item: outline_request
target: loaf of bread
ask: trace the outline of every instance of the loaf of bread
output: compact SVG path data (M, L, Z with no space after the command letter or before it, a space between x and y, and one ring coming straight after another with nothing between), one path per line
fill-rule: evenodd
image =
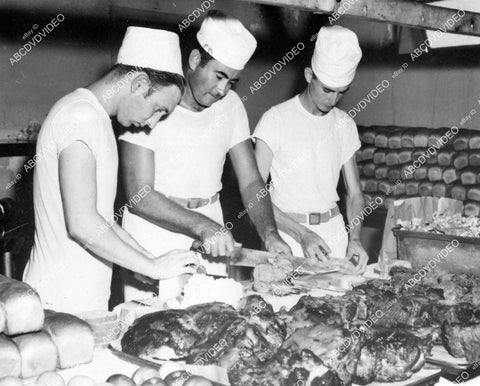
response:
M46 371L52 371L56 369L57 363L57 349L54 343L48 334L43 331L16 336L13 339L19 350L21 358L21 376L24 378L34 377Z
M412 170L409 168L413 166L408 164L403 166L402 165L401 175L401 179L408 180L410 180L414 178L414 173L410 171Z
M383 180L384 181L380 181L378 185L378 190L383 193L385 194L389 194L391 193L393 188L393 184L389 181Z
M388 166L397 165L399 164L399 156L398 151L394 150L391 150L386 154L385 161Z
M395 196L405 195L406 191L406 186L404 182L400 182L402 183L396 184L394 185L392 189L392 194Z
M453 187L452 185L451 196L452 198L457 200L464 201L466 200L467 188L462 185L454 185Z
M478 202L480 201L480 186L475 186L468 188L467 194L467 198L470 200Z
M427 141L427 147L434 146L439 146L442 145L438 142L440 138L444 133L444 130L439 129L437 130L430 130Z
M430 166L428 169L427 175L429 180L433 182L437 181L441 181L443 178L443 168L439 166Z
M414 137L415 131L414 133L414 128L409 128L405 130L404 130L401 135L401 147L404 148L412 148L415 146L414 143Z
M453 146L456 151L458 151L468 149L470 136L468 132L462 130L462 132L456 135L453 141Z
M467 153L465 152L459 152L455 154L453 158L453 164L455 168L459 170L464 168L468 166L469 162L469 158Z
M21 360L20 353L16 345L11 339L4 335L0 334L0 378L8 376L19 377L21 374Z
M369 177L373 177L375 173L375 168L376 168L375 164L371 163L367 163L363 165L363 170L362 168L363 174L364 176Z
M468 157L468 161L470 166L480 166L480 153L478 152L471 152Z
M375 170L375 178L380 180L381 179L385 179L387 176L389 169L387 166L378 166Z
M452 165L453 159L453 158L455 154L453 151L449 150L443 150L439 152L438 151L437 161L439 166L448 166Z
M477 171L472 169L467 169L461 172L461 180L462 184L467 185L473 185L477 183Z
M4 331L8 335L13 335L37 331L41 330L44 322L44 313L42 304L39 295L32 287L25 283L0 275L0 307L5 310L6 321Z
M92 329L87 322L73 315L65 313L56 313L52 311L47 311L44 326L44 330L51 338L57 347L58 355L58 367L63 369L87 363L92 362L95 345L95 341Z
M375 179L367 179L369 180L365 180L365 188L361 190L364 191L372 193L376 192L378 189L378 181Z
M443 180L446 184L450 184L460 179L460 173L456 168L452 167L446 167L443 172L443 177L442 175Z
M373 162L376 164L381 164L385 163L386 155L386 151L381 149L377 149L373 157Z
M419 186L419 192L420 196L430 196L432 195L433 185L431 182L425 181L423 182L421 182Z
M466 202L464 206L464 215L467 216L476 216L476 217L480 216L480 204L476 202Z
M412 155L414 150L412 149L405 149L399 152L399 158L398 160L400 164L402 164L413 161Z
M387 144L390 149L401 149L402 147L401 141L402 135L402 133L406 130L403 128L394 127L389 129L389 132Z
M355 160L357 163L362 161L362 151L360 148L359 150L355 152Z
M401 172L402 168L400 167L394 167L390 168L387 174L387 177L389 181L394 182L401 179Z
M373 160L374 154L376 150L376 148L374 147L366 147L361 150L361 158L364 162L365 161Z
M437 197L449 197L450 195L451 187L447 185L443 182L437 182L433 184L432 191L432 196Z
M373 145L375 142L375 135L376 135L375 131L375 127L358 127L359 131L361 140L362 143L367 144Z
M418 181L419 181L423 180L427 178L428 168L427 166L422 166L418 168L417 168L414 173L414 179Z
M472 149L480 149L480 134L477 132L476 132L472 134L469 140L469 148Z
M409 196L417 196L419 193L419 184L421 184L417 181L408 181L405 186L406 194Z
M414 146L418 148L426 148L427 146L428 141L429 133L430 130L426 129L422 129L420 128L415 132L414 139Z
M387 148L388 146L388 140L389 130L384 128L381 128L376 130L375 137L375 143L374 143L376 147Z

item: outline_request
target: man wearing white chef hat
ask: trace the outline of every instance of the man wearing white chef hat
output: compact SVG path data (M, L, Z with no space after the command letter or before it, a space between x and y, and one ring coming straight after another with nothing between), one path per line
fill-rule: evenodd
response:
M80 88L60 99L52 108L42 126L37 143L37 154L34 178L35 242L23 279L38 290L45 307L60 311L75 313L98 309L107 310L109 297L113 263L157 279L162 279L193 272L199 261L191 251L173 251L157 258L142 247L116 223L113 210L117 184L118 154L110 117L115 116L123 126L155 125L162 116L171 112L180 100L185 88L185 81L183 77L178 35L166 31L129 26L118 55L117 63L104 77L85 88ZM141 198L150 193L151 187L144 185L138 194Z
M269 197L257 201L256 194L265 187L257 168L251 142L247 114L239 97L230 87L238 81L240 73L256 49L256 40L239 20L218 12L210 12L204 20L193 44L187 53L184 71L188 87L179 105L169 117L161 122L149 133L128 133L121 136L122 160L127 196L132 196L142 185L149 184L155 185L152 193L138 205L130 209L124 218L124 228L132 234L140 244L155 255L175 247L188 248L195 239L202 241L205 251L217 257L232 254L234 247L234 240L230 231L233 225L227 222L223 227L223 216L219 200L219 194L224 163L228 152L238 178L240 190L245 207L251 201L254 205L248 212L267 249L274 252L290 253L290 249L278 234ZM125 289L126 299L145 298L149 292L138 291L143 285L127 278L128 284ZM225 263L221 260L210 264L205 263L208 273L226 275ZM166 288L166 283L160 282L160 297L164 297L161 287Z
M344 177L347 193L347 215L350 222L360 214L364 207L364 200L359 181L355 152L361 147L356 126L352 119L346 120L347 114L334 106L348 90L354 78L357 66L362 56L357 37L354 32L339 26L320 28L310 67L305 68L304 73L308 85L302 93L287 101L268 110L262 117L253 135L256 141L256 157L260 172L265 181L271 174L272 182L272 198L276 220L282 236L292 248L294 255L303 254L307 257L328 260L329 256L350 260L356 255L355 266L345 265L355 272L364 272L368 257L360 241L361 226L352 227L349 236L346 231L344 222L337 205L339 199L336 190L341 170Z

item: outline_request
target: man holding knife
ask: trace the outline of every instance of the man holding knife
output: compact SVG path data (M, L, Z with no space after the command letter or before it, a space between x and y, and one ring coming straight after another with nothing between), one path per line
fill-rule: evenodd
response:
M24 280L37 290L46 308L77 314L92 310L108 310L113 263L156 279L163 279L194 272L199 261L192 251L172 251L158 258L144 249L124 230L112 220L117 184L118 159L116 141L110 118L114 115L123 126L155 125L162 116L171 112L179 101L184 91L185 82L183 77L178 35L170 32L129 26L118 55L117 63L104 77L85 88L80 88L60 99L52 108L42 126L37 143L37 163L34 174L35 241L24 275Z
M167 119L159 123L150 133L128 133L122 136L121 153L127 196L132 196L142 185L151 184L155 189L141 202L125 215L124 226L142 246L154 254L176 247L188 248L195 239L202 241L205 251L215 256L230 255L234 249L234 240L230 231L223 226L223 216L219 200L223 167L228 152L238 179L243 202L256 201L256 195L264 186L256 164L253 150L251 145L247 114L239 97L230 87L237 82L241 72L256 48L256 40L239 20L217 12L209 12L198 33L197 38L184 60L187 90L179 105ZM290 249L278 234L269 197L265 197L248 212L267 249L272 252L290 254ZM148 293L136 291L143 288L141 284L127 277L128 283L125 289L126 299L145 298ZM226 275L224 261L205 264L209 274Z
M310 67L305 68L304 73L308 85L302 93L283 103L273 107L263 115L255 130L256 148L256 158L260 172L265 181L271 175L272 197L276 220L282 235L292 248L294 255L302 254L306 257L326 260L331 256L350 261L356 255L355 267L348 264L344 267L360 274L364 271L368 257L360 241L361 224L352 228L348 236L337 203L339 199L336 190L340 174L342 170L347 191L347 215L350 222L361 213L364 207L364 200L360 185L354 153L361 147L355 122L335 106L353 81L357 67L362 55L356 35L346 28L335 26L320 28Z

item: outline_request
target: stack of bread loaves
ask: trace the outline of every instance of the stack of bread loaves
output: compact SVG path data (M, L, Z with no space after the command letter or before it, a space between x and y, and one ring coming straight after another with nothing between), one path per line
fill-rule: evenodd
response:
M70 367L81 364L91 362L93 358L94 342L93 332L88 324L73 315L44 310L38 293L27 284L0 275L0 378L8 376L27 378L36 376L46 371Z

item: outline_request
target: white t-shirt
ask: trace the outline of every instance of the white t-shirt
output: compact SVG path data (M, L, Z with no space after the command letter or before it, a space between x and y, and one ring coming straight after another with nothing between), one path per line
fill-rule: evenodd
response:
M346 119L347 114L335 107L327 114L323 116L316 116L310 113L302 106L298 95L293 98L268 110L262 117L257 126L253 136L264 141L272 151L273 157L270 171L273 187L271 191L272 202L285 212L296 212L300 213L317 212L324 212L334 207L339 198L336 190L342 166L348 161L361 146L356 125L352 119Z
M110 291L112 264L94 256L70 237L66 228L59 182L59 156L62 151L76 141L81 141L89 147L96 160L97 194L97 210L107 221L112 219L117 183L118 157L116 142L110 118L97 99L89 90L80 88L60 99L51 109L41 129L37 143L34 182L35 239L30 259L24 273L24 280L38 290L45 307L65 312L78 313L95 309L107 309Z
M200 112L194 112L179 106L164 120L159 122L155 128L148 134L144 133L124 133L119 139L154 150L155 155L155 190L167 195L184 198L208 198L222 189L221 178L226 155L231 148L250 137L247 115L244 106L237 94L230 90L224 98Z

